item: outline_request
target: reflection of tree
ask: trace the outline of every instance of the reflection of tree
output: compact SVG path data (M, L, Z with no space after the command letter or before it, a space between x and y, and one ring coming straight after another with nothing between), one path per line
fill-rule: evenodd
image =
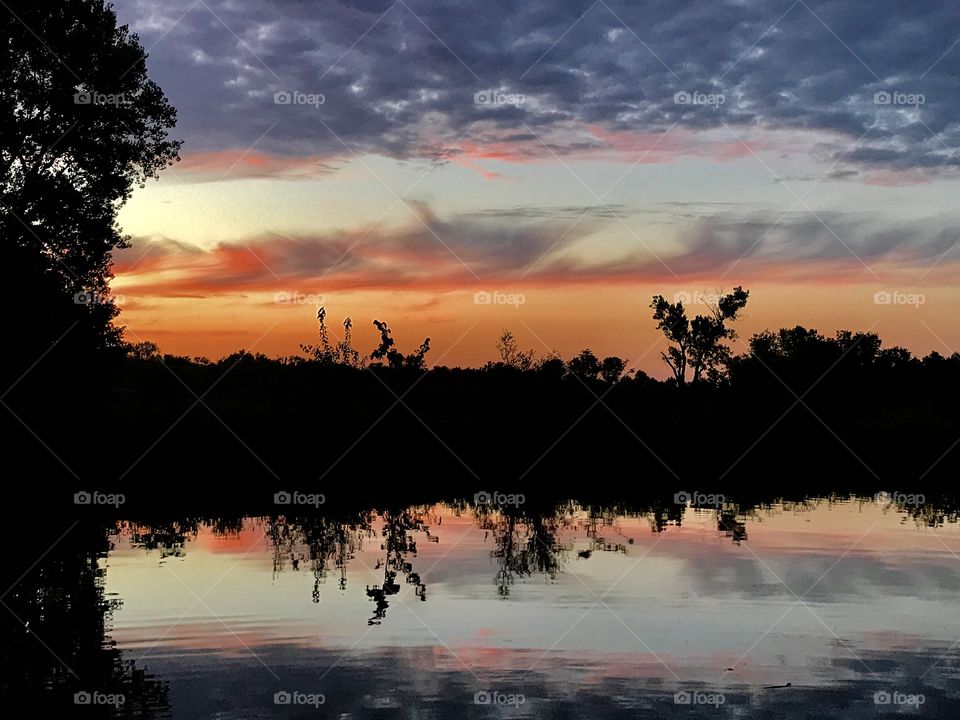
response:
M556 515L532 514L522 516L518 510L493 511L487 506L481 506L476 509L478 525L487 531L487 536L492 534L495 546L491 553L498 566L495 582L500 597L508 597L517 576L528 577L535 572L542 573L553 580L559 571L561 562L561 551L569 550L569 547L559 547L557 541L557 527L559 519Z
M649 508L649 518L652 532L656 533L663 532L668 526L675 525L680 525L683 514L684 507L674 502L665 503L657 502Z
M104 572L99 563L110 547L106 530L76 526L67 540L55 546L2 600L8 608L0 608L0 696L17 698L19 707L30 708L30 716L77 717L163 717L169 714L168 687L125 658L107 634L111 614L120 601L104 598ZM94 707L74 704L74 694L79 692L123 694L125 702L114 711L114 706Z
M371 514L363 514L347 522L340 521L319 515L294 518L277 517L266 520L266 534L269 538L274 551L273 566L275 576L288 565L296 572L306 565L314 575L313 600L317 604L320 600L320 584L324 582L331 567L339 571L340 577L338 587L344 591L347 583L347 565L355 556L360 546L362 534L369 531Z
M384 541L380 548L386 552L384 560L378 561L375 569L384 568L384 580L382 585L367 586L366 593L375 604L375 611L368 624L380 624L389 605L386 597L398 594L401 586L396 582L398 573L403 573L407 584L415 585L415 594L422 601L426 601L426 586L422 582L419 574L413 571L411 563L407 561L408 555L415 557L417 553L416 541L410 532L415 531L429 533L429 529L425 524L421 513L412 508L400 511L386 511L382 513L383 526L381 531Z
M581 558L588 558L594 552L614 552L626 554L627 550L627 544L620 542L611 542L607 539L609 531L622 536L622 533L616 525L617 514L606 510L598 510L591 513L584 526L585 534L592 541L589 550L578 553ZM632 540L627 542L632 543Z
M369 624L380 624L385 617L391 597L399 594L402 587L401 576L421 601L426 601L426 586L410 561L417 556L417 539L438 543L439 538L430 528L442 526L442 517L424 506L378 511L366 511L340 518L329 515L278 516L255 521L262 524L273 553L273 572L310 570L314 577L312 597L315 604L320 602L320 588L332 570L338 574L338 589L346 590L348 565L358 557L363 541L381 538L382 557L373 568L384 573L382 583L365 586L365 593L375 606ZM646 519L655 534L682 523L689 509L672 501L663 501L639 508L621 505L584 506L572 501L537 510L483 505L474 508L459 500L445 507L456 514L474 512L478 526L495 545L490 554L498 566L494 581L500 597L508 597L516 580L541 574L551 581L557 577L578 536L586 536L590 545L577 548L576 555L584 561L599 552L627 554L635 539L624 535L621 525L623 518ZM187 519L154 524L132 524L123 526L134 546L160 550L163 557L184 555L186 542L197 535L200 526L211 528L215 535L240 533L245 527L243 518L209 518L200 520ZM717 530L737 544L748 539L744 519L752 511L733 504L715 512Z
M949 524L956 524L960 518L960 501L949 497L943 496L935 498L921 495L896 492L885 499L878 501L876 497L861 499L861 506L878 505L884 513L896 513L902 515L901 524L906 524L911 518L917 527L937 528Z
M275 575L288 566L296 572L308 566L314 577L313 600L319 603L321 586L332 567L339 572L339 589L347 589L347 564L356 557L364 538L374 539L377 535L374 512L366 512L345 521L319 515L269 518L266 522L266 533L273 548L273 566ZM415 586L415 595L426 601L426 587L407 559L417 553L416 541L412 533L423 532L429 540L435 541L423 519L425 511L419 507L396 511L385 511L380 514L383 558L376 563L375 570L383 569L384 579L382 584L366 587L366 594L374 602L375 608L369 624L379 624L385 616L389 603L387 598L400 592L397 576L403 574L407 583Z
M736 505L720 507L710 512L716 516L717 530L737 544L747 539L746 525L743 519L745 512L742 508ZM675 503L657 503L650 507L646 513L650 523L651 529L654 533L662 532L671 526L680 526L691 510L685 506Z
M555 579L567 554L573 549L573 544L560 541L561 534L570 531L583 532L590 542L588 548L577 550L577 557L582 560L589 559L596 552L626 553L635 540L625 537L618 523L625 517L647 518L654 533L663 532L667 527L681 525L685 508L675 503L661 503L642 509L631 509L620 506L594 508L568 503L553 507L549 512L522 511L513 508L495 509L488 505L480 505L475 508L477 523L493 540L495 546L491 553L498 566L494 582L501 597L508 597L517 578L529 577L539 572L551 580ZM717 511L717 529L737 543L747 540L746 527L739 509L732 507Z
M199 526L198 520L185 519L155 523L119 523L119 529L128 535L132 546L150 550L159 550L161 558L172 557L183 557L185 553L187 540L196 538Z
M948 502L944 505L923 504L915 507L901 507L897 509L913 519L918 527L941 527L947 524L956 524L960 518L960 513L955 502Z
M718 510L717 519L717 523L718 529L726 536L731 538L734 543L739 544L747 539L747 535L745 522L739 519L736 509L725 509Z

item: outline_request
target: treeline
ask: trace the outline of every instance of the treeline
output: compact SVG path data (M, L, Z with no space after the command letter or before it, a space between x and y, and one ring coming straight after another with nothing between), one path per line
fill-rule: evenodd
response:
M118 490L153 503L182 503L185 493L222 503L229 492L268 496L280 488L402 499L413 491L425 501L457 489L468 495L481 489L578 497L587 489L609 500L627 500L652 489L666 497L679 490L748 492L759 487L801 493L894 491L935 493L953 488L960 457L960 355L916 357L903 348L885 348L874 333L839 332L832 338L803 327L760 333L749 340L750 353L735 355L685 340L694 360L703 357L698 379L658 381L641 372L627 372L624 358L599 358L587 350L565 360L553 354L538 359L505 331L497 343L497 358L478 368L427 367L429 340L404 354L383 322L379 346L368 354L353 348L349 320L341 340L330 341L322 311L320 337L301 357L274 358L242 351L217 361L164 355L151 345L132 346L124 358L89 366L78 383L77 369L52 374L37 367L4 400L17 411L3 420L15 456L68 489Z

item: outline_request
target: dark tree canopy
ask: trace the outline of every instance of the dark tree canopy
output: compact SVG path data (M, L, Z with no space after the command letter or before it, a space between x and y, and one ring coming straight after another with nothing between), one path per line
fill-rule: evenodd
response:
M121 332L110 323L118 312L109 295L111 252L127 244L116 223L117 212L133 190L178 158L180 143L167 137L177 115L160 88L147 77L144 48L126 26L118 26L115 12L101 0L62 0L56 3L10 0L0 10L4 47L0 60L0 230L3 234L2 261L15 287L6 293L14 305L6 318L19 355L34 356L69 331L63 345L79 350L118 346Z
M889 392L888 379L898 374L909 376L925 365L932 367L940 356L934 353L923 360L913 357L909 350L898 346L883 349L880 337L871 332L838 331L833 338L824 336L814 329L798 326L757 333L750 340L750 353L734 358L730 366L732 380L740 385L773 380L784 383L801 392L823 380L842 378L846 385L856 382L868 382Z

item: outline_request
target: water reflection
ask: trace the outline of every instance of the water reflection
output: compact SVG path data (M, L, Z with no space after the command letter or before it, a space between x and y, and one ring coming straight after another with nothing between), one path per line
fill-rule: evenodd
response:
M847 497L699 510L668 502L638 508L582 506L572 501L549 508L450 504L339 512L329 507L300 515L123 522L109 528L82 526L52 550L3 601L12 609L3 619L2 689L37 697L38 706L81 715L207 717L289 716L271 700L277 692L322 693L324 715L430 717L550 716L635 717L639 711L659 716L803 717L814 706L826 717L864 717L886 712L918 712L934 717L959 699L956 608L960 585L956 507L946 502L916 507ZM87 691L124 696L125 704L110 709L73 705L74 694ZM923 695L923 707L894 701Z
M599 552L626 555L637 538L625 535L622 525L626 519L646 523L654 536L693 520L713 524L719 537L737 545L748 541L748 523L769 523L784 515L801 516L836 507L894 516L904 525L911 524L917 528L935 528L958 523L958 510L951 504L912 506L876 502L873 498L822 498L743 507L728 503L709 510L664 503L637 509L616 506L599 508L583 507L574 502L556 505L547 512L515 506L471 505L461 500L447 505L414 506L361 512L341 518L319 510L311 514L245 518L197 518L157 523L119 523L113 531L133 548L156 552L161 560L185 557L189 542L195 541L202 531L217 537L239 536L246 532L263 533L272 553L273 578L285 572L309 572L313 578L311 598L316 605L321 602L321 588L334 572L338 591L347 590L350 564L362 566L379 580L365 585L365 594L373 606L369 625L380 625L386 617L390 598L399 594L402 582L412 587L416 599L427 601L427 585L415 567L419 542L439 544L444 516L466 520L483 532L482 539L493 546L488 553L495 566L492 581L498 597L509 598L515 582L537 576L551 582L573 558L586 561ZM371 565L358 557L359 551L376 546L380 547Z
M0 627L0 695L11 705L29 709L29 715L43 717L134 717L147 718L167 716L169 708L167 683L148 673L118 649L106 632L114 614L121 606L121 599L105 594L103 560L111 548L106 529L77 526L72 530L70 543L58 543L4 595Z
M295 572L307 566L314 577L312 600L318 604L320 600L320 585L327 579L331 565L339 574L338 586L342 591L347 585L347 565L354 557L363 535L371 531L372 513L367 513L350 522L339 522L320 516L289 520L284 516L265 519L266 534L273 548L273 575L281 573L288 566Z

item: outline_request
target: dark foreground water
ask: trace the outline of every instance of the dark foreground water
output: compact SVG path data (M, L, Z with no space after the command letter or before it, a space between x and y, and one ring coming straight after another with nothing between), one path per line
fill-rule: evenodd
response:
M488 718L795 717L960 717L960 531L949 515L871 498L780 504L749 510L684 508L673 516L590 511L572 503L546 515L471 505L415 507L333 520L322 507L301 516L188 521L152 526L125 522L109 530L106 551L74 566L53 552L46 583L30 580L4 600L17 615L6 651L28 657L21 682L67 703L71 715L169 715L175 718ZM103 647L83 655L83 643L96 641Z

